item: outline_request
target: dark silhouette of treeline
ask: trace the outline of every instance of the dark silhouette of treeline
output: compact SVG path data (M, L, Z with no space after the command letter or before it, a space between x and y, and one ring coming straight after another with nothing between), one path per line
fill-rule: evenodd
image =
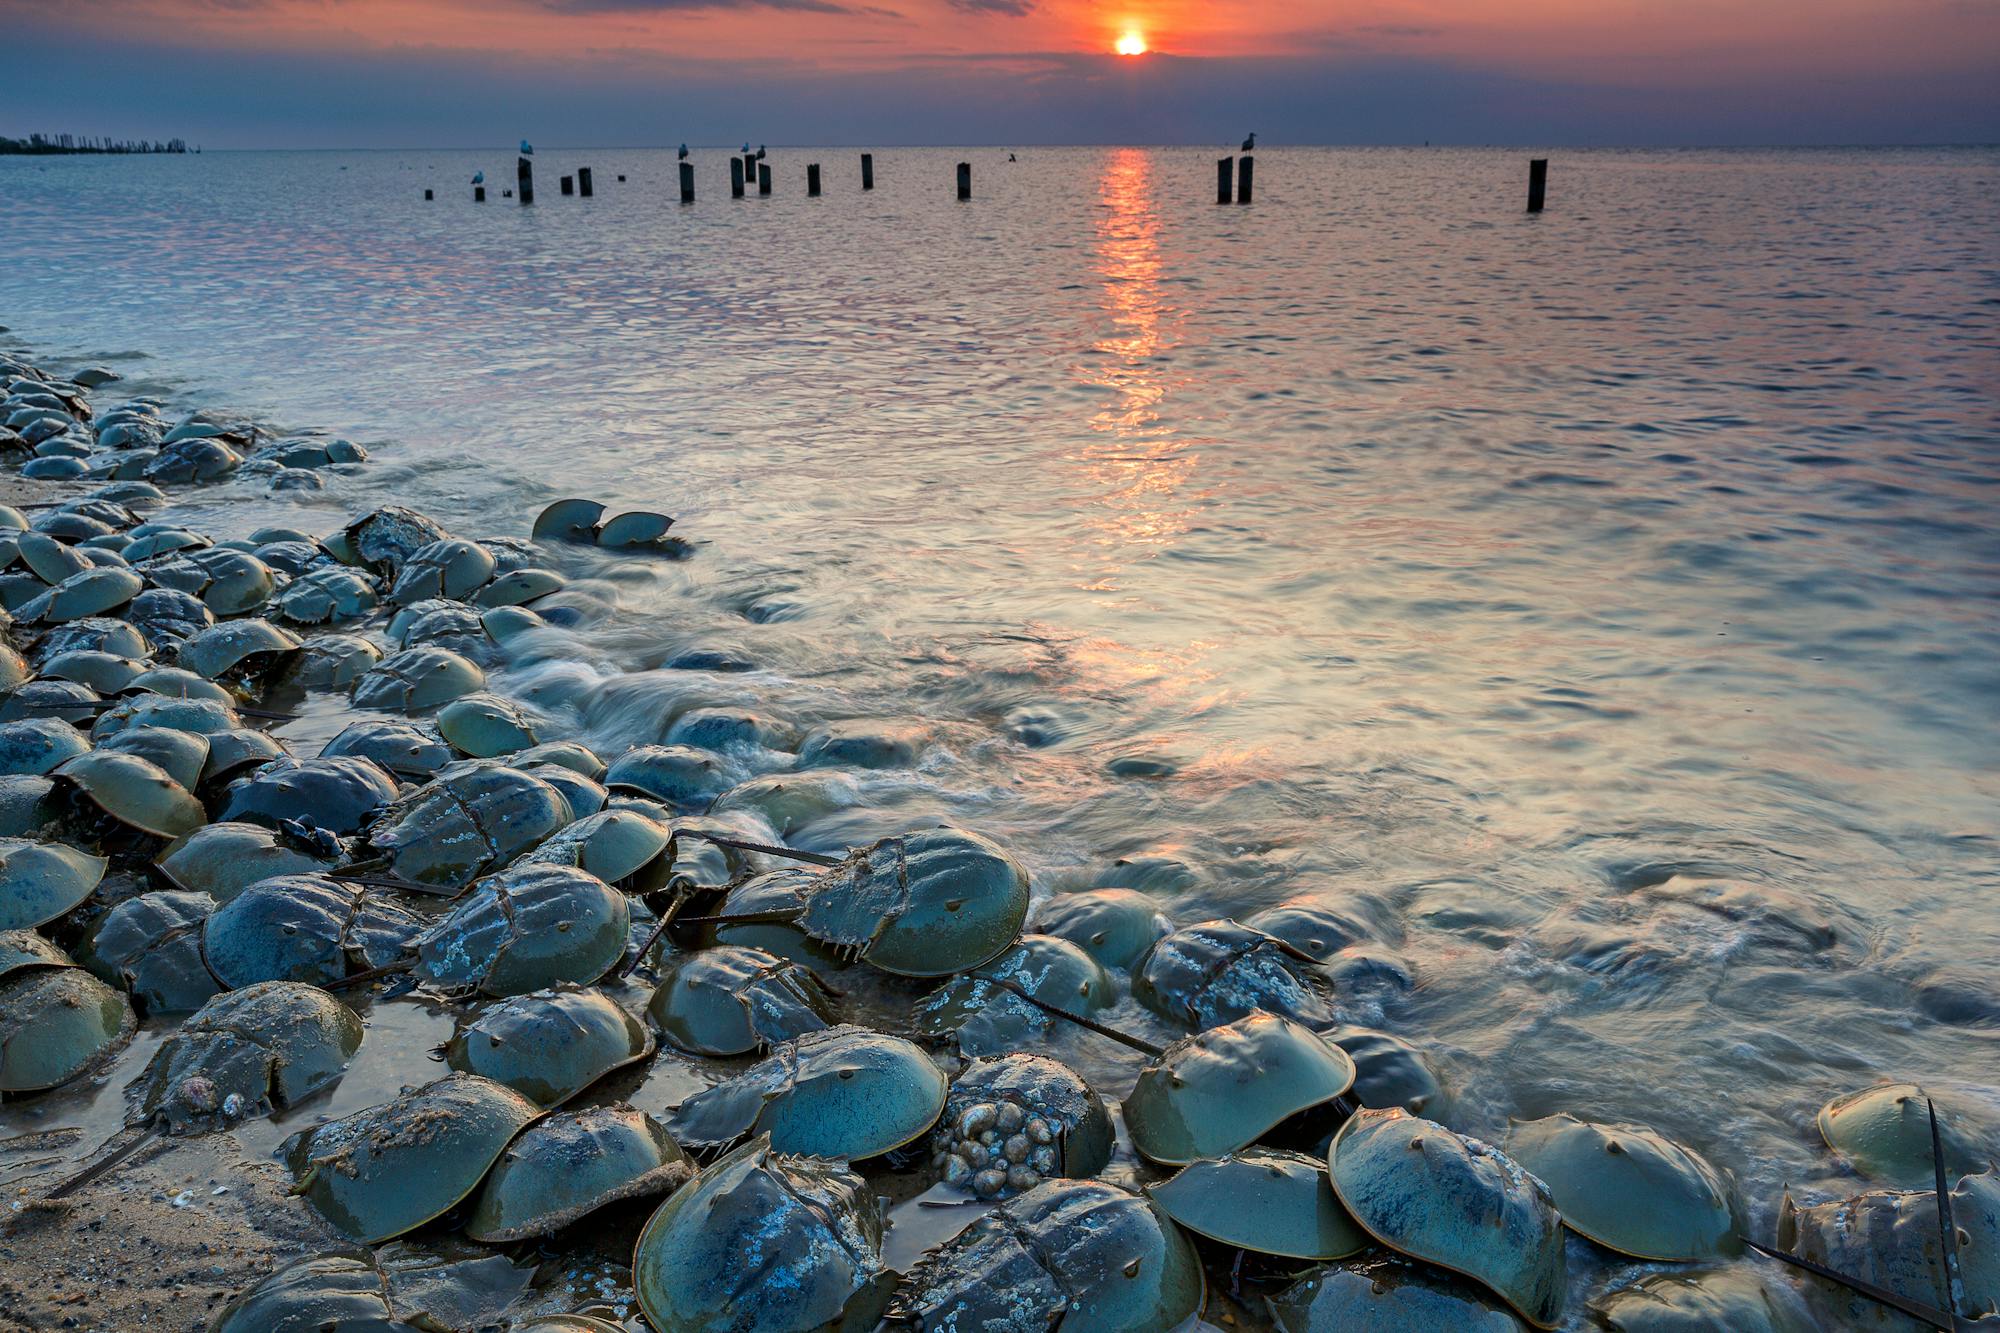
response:
M78 136L69 134L47 135L35 133L22 140L0 136L0 155L117 154L185 153L190 151L184 139L177 138L165 141L130 140L118 141L102 137Z

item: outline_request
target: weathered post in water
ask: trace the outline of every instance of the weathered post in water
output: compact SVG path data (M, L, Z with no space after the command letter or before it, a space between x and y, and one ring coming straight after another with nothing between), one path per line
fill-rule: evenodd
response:
M730 160L731 194L732 198L743 198L745 194L745 165L742 159L732 156Z
M971 163L962 162L957 164L956 172L957 186L957 198L962 201L969 200L971 196Z
M755 179L757 166L757 159L754 154L746 153L741 157L746 181Z
M424 197L426 201L430 201L434 199L434 191L431 189L426 189L424 193Z
M564 175L559 179L560 193L565 196L574 196L574 178L570 175Z
M1225 157L1217 160L1217 190L1216 201L1219 205L1232 203L1234 186L1234 157Z
M577 170L577 182L579 193L582 197L593 197L592 168L584 167Z
M1241 157L1239 162L1236 203L1246 205L1253 201L1254 174L1254 157L1246 154Z
M807 191L809 196L819 196L821 192L820 166L816 162L807 166Z
M478 203L482 203L486 201L486 191L484 186L474 186L474 201Z
M860 155L862 190L867 191L874 189L874 174L872 153L864 153Z
M692 204L695 200L694 171L692 163L683 161L679 163L680 200L684 204Z
M1548 160L1544 158L1530 160L1529 169L1529 185L1527 211L1534 214L1544 210Z
M525 205L533 203L533 186L532 161L524 155L517 158L517 185L520 203Z
M760 161L757 166L758 189L760 196L769 196L772 192L772 171L769 163Z

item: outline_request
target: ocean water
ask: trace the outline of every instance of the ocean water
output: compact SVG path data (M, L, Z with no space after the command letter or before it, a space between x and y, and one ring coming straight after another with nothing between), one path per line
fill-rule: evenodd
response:
M134 391L364 441L372 464L299 501L242 481L199 497L211 525L327 527L385 500L419 505L465 535L522 534L541 504L565 494L675 513L696 557L589 569L587 625L498 678L607 751L653 739L687 706L738 701L800 728L834 716L914 720L931 739L916 770L858 778L853 803L790 831L801 846L832 848L945 817L991 833L1030 866L1042 894L1107 882L1147 887L1184 923L1319 895L1365 921L1372 939L1344 968L1347 1015L1418 1044L1445 1075L1455 1127L1485 1136L1554 1110L1657 1125L1734 1175L1750 1234L1767 1235L1785 1184L1812 1199L1856 1190L1811 1127L1823 1101L1888 1076L1956 1090L2000 1124L2000 771L2000 153L1992 150L1555 152L1547 213L1524 214L1525 151L1272 149L1260 153L1255 205L1213 205L1214 152L1173 149L879 151L870 195L852 149L775 150L773 197L730 200L723 155L698 152L699 202L677 204L672 152L542 149L533 208L498 197L511 153L215 153L183 158L0 160L0 334L55 369L110 364ZM1058 1033L1051 1045L1122 1094L1134 1065L1096 1037ZM752 672L660 669L695 648L736 653ZM1575 1243L1579 1298L1616 1274ZM596 198L562 198L555 177L591 165ZM974 200L952 197L956 161L973 162ZM823 163L825 195L805 197L806 162ZM1117 1020L1165 1031L1127 998Z

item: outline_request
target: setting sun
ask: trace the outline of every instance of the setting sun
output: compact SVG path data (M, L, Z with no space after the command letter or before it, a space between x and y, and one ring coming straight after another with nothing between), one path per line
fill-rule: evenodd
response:
M1132 30L1117 38L1114 47L1115 52L1122 56L1136 56L1144 54L1149 50L1144 35Z

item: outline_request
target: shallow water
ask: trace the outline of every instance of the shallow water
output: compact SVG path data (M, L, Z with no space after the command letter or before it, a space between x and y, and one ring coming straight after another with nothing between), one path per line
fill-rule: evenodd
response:
M1183 922L1325 892L1363 912L1416 985L1354 994L1348 1012L1433 1051L1453 1088L1454 1125L1485 1137L1552 1110L1656 1124L1737 1176L1753 1235L1768 1231L1782 1183L1848 1192L1810 1121L1820 1102L1882 1076L1989 1084L2000 1026L2000 874L1995 858L2000 661L2000 151L1559 153L1545 215L1521 214L1521 152L1278 149L1262 153L1254 207L1214 207L1212 152L1140 150L879 151L871 196L849 150L782 150L772 199L729 200L723 158L701 156L699 204L673 204L671 153L543 150L534 208L498 198L502 153L209 154L181 159L0 159L0 323L52 370L109 363L139 391L365 441L372 464L301 503L244 482L201 495L196 511L229 532L277 520L320 529L390 497L430 510L467 535L520 534L545 500L570 493L676 513L698 557L580 571L615 612L500 678L607 751L651 739L688 698L745 699L802 725L835 716L920 718L934 735L916 771L858 775L863 803L792 832L802 846L834 847L944 815L990 832L1031 866L1040 892L1117 881L1154 889ZM631 675L695 646L735 648L756 672ZM1122 1096L1132 1064L1091 1036L1054 1044ZM591 164L598 197L561 198L555 176ZM974 161L975 201L952 199L952 163ZM1962 967L1955 1006L1919 989ZM805 161L825 162L827 194L804 197ZM497 188L477 207L463 182L483 167ZM1127 999L1114 1017L1158 1027Z

